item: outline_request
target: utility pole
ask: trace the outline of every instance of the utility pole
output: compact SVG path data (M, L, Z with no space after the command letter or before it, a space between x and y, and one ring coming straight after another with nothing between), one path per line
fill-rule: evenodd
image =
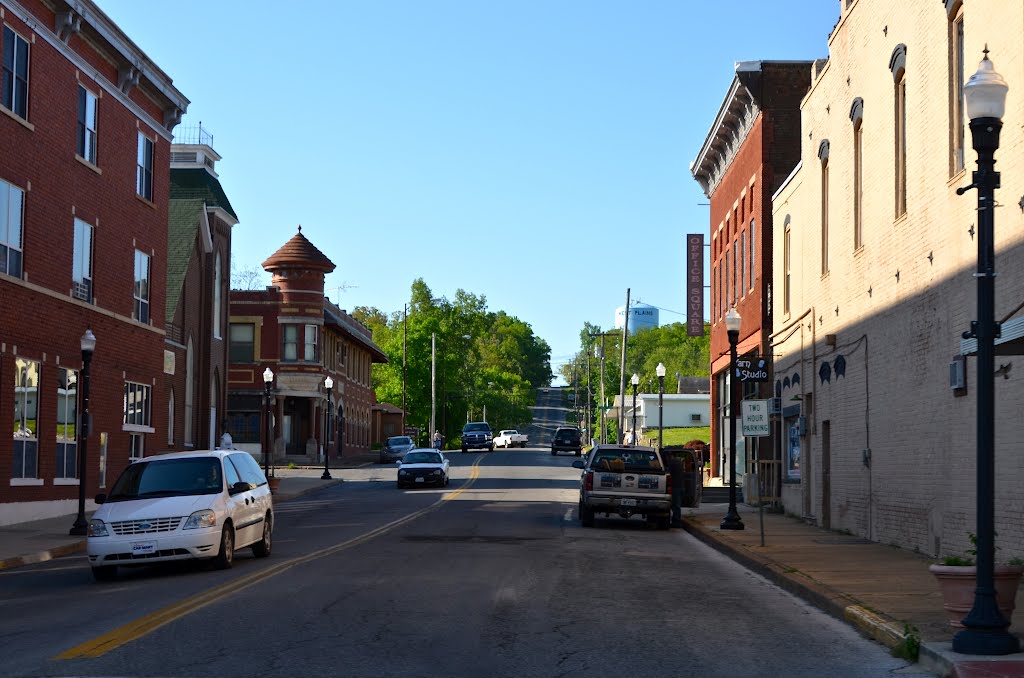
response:
M600 420L600 440L602 443L606 442L606 428L607 424L606 419L606 410L603 408L606 406L605 389L605 334L601 334L600 373L600 397L601 401Z
M407 396L407 322L408 304L406 303L403 307L403 370L402 374L403 378L402 434L405 435L407 404L406 398Z
M586 421L588 442L592 442L593 436L593 427L592 407L591 370L591 347L587 346L587 388L586 411Z
M431 404L430 429L428 432L428 438L433 435L436 424L436 334L432 332L431 343Z
M624 433L623 429L625 421L625 406L626 360L626 354L628 338L628 332L630 309L630 289L627 288L624 322L622 332L622 341L620 359L620 405L618 413L618 444L622 444Z

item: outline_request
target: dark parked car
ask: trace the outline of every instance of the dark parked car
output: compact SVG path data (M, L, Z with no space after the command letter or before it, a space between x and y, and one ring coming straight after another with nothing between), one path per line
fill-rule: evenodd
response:
M397 460L403 459L407 452L415 447L413 440L408 436L394 436L387 439L382 447L379 459L379 463L391 463Z
M582 445L581 434L579 429L575 427L558 427L553 436L551 446L551 453L554 457L559 451L573 451L577 457L581 455Z

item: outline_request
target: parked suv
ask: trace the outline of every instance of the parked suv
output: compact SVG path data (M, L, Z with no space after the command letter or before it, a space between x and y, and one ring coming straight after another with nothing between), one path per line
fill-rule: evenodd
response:
M566 426L557 428L553 436L551 446L551 451L552 457L560 451L573 451L577 457L581 455L582 445L581 434L579 428Z

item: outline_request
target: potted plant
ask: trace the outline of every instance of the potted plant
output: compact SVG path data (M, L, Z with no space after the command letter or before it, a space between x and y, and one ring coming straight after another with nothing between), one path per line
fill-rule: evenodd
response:
M977 569L973 557L945 556L940 563L933 564L928 567L938 581L944 602L943 606L950 618L949 625L956 628L963 628L961 621L973 607ZM994 582L997 604L1002 614L1008 621L1012 621L1012 615L1015 608L1015 598L1024 569L1024 561L1018 558L1014 558L1006 564L996 564L994 570ZM972 546L976 546L976 534L968 533ZM970 548L966 553L970 556L976 556L976 548Z

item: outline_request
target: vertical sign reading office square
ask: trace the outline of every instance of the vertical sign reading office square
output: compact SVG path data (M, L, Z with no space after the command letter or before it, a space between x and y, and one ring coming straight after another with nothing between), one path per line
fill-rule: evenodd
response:
M704 309L703 300L704 278L704 234L687 234L686 239L686 284L687 336L704 336Z

